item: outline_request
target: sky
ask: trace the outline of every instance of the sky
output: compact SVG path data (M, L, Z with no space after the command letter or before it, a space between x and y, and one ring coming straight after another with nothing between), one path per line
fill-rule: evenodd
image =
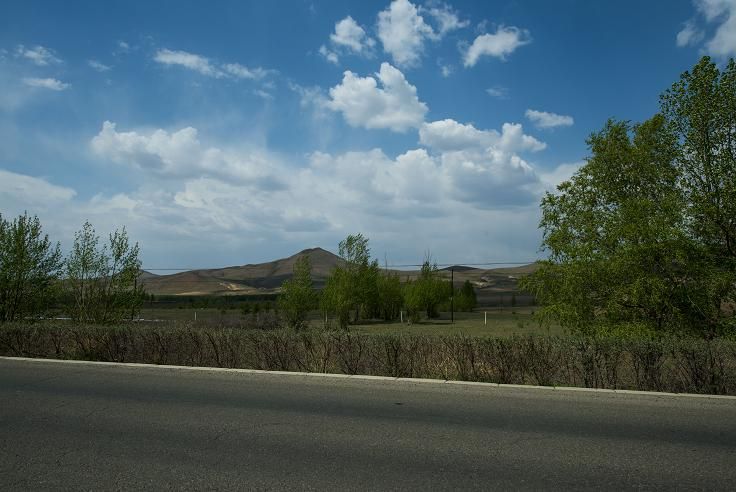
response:
M203 268L270 261L314 246L336 251L338 242L350 233L368 236L374 257L391 264L421 262L428 253L439 263L524 262L540 257L539 199L583 165L588 154L585 139L612 118L641 122L658 111L658 96L706 54L720 64L736 54L736 0L574 1L316 1L296 0L279 2L69 1L6 0L0 4L0 214L9 219L25 211L40 218L46 232L68 251L75 233L87 219L102 236L122 226L139 245L144 268Z

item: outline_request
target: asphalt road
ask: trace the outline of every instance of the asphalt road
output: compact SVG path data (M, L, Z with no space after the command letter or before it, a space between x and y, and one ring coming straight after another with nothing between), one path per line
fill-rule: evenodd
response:
M78 365L0 359L0 488L6 490L73 489L315 489L359 490L364 489L626 489L736 489L736 400L538 390L389 381L376 381L148 368Z

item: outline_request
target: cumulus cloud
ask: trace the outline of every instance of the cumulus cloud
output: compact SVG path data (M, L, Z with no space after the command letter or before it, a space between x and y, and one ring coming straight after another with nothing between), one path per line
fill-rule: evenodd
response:
M42 221L70 234L86 219L106 227L127 226L132 238L141 242L145 264L152 266L178 266L193 259L201 266L212 266L213 256L216 262L241 263L268 260L314 245L333 247L348 233L360 231L368 235L377 254L387 251L392 259L420 259L427 248L446 261L476 261L534 256L537 240L538 200L554 172L537 174L534 165L518 154L543 148L542 143L523 133L522 125L506 124L498 131L481 129L444 119L420 127L421 147L390 155L380 149L356 152L308 154L305 162L289 162L259 146L215 146L194 128L119 130L113 122L105 122L89 144L97 157L131 170L130 181L142 183L135 189L80 199L73 190L51 184L41 178L0 174L0 208L12 213L18 210L42 211ZM321 100L325 95L304 89L304 98ZM456 242L444 237L463 238L463 249L459 252Z
M351 16L348 16L335 24L335 32L330 35L330 41L335 45L346 49L357 54L367 54L372 50L375 44L375 40L368 36L365 31Z
M434 20L438 24L439 30L438 35L443 36L449 32L467 27L469 24L469 20L460 20L458 13L449 6L445 4L446 5L435 6L428 9L427 12Z
M184 51L180 51L165 49L159 49L154 56L154 60L161 64L169 66L179 66L199 73L208 77L219 78L227 77L231 78L259 80L267 76L271 71L260 67L252 68L247 67L238 63L230 63L218 64L201 55L191 53Z
M43 179L0 169L0 202L4 203L9 200L22 201L33 204L48 204L50 205L71 200L77 193L70 188L54 185Z
M736 56L736 0L694 0L697 12L706 24L716 24L714 35L704 43L705 51L714 56L724 58ZM705 37L704 31L698 24L699 20L697 16L687 21L682 30L678 32L676 39L678 46L698 45Z
M574 120L572 116L562 115L556 114L556 113L526 109L525 116L539 128L553 128L563 126L571 126L574 124Z
M277 175L272 172L274 158L257 151L238 153L227 152L217 147L204 147L198 139L198 131L194 128L188 127L172 132L160 129L150 132L139 132L135 131L119 132L114 122L104 121L101 131L90 142L92 150L98 155L118 164L131 165L161 176L185 178L203 176L272 188L280 186Z
M71 85L71 84L60 81L54 78L23 78L23 83L28 86L36 88L41 88L56 91L62 91L68 89Z
M88 65L93 69L99 72L105 72L110 71L112 67L104 64L96 60L92 59L91 59L89 60L88 61Z
M327 61L336 65L339 64L339 56L336 52L329 49L324 45L319 47L319 54L323 56Z
M18 45L16 48L16 57L24 58L39 66L47 66L53 64L58 64L62 63L62 60L55 56L53 51L42 46L26 47L23 45Z
M418 99L416 88L407 81L402 72L388 63L383 62L376 76L360 77L349 70L344 73L342 82L329 90L330 99L326 104L329 109L342 113L344 118L351 126L372 129L390 129L397 132L404 132L410 128L416 128L421 125L428 110L427 105Z
M555 192L558 185L571 179L572 177L585 163L583 160L578 162L570 163L564 163L551 170L539 173L540 183L541 187L540 192L548 191L549 192Z
M473 42L467 49L464 54L464 66L469 67L474 66L482 56L491 56L499 59L504 60L518 48L531 42L531 37L529 31L512 26L499 26L495 33L491 34L484 34L477 36Z
M446 119L423 124L419 131L420 143L437 151L446 152L473 149L477 150L495 147L506 152L533 152L540 151L546 148L546 144L523 132L522 124L504 123L501 132L494 130L478 130L471 124L463 124L451 119Z
M378 36L382 43L385 52L390 54L397 65L404 67L410 67L418 65L424 50L425 39L438 39L439 35L435 33L431 26L425 22L416 6L407 0L394 0L386 10L380 12L378 16Z

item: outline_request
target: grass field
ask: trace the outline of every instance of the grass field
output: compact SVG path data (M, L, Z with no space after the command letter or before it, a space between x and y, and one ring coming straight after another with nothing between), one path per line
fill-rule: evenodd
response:
M360 333L391 333L447 335L460 333L475 336L509 336L517 334L549 334L554 335L563 334L559 326L543 327L533 319L534 308L527 307L511 308L495 308L480 308L473 312L465 312L455 313L455 322L451 322L449 312L443 312L439 319L410 324L397 321L393 322L372 321L350 326L350 331ZM210 308L196 309L188 308L144 308L140 315L145 319L174 320L194 320L196 311L196 319L200 321L219 322L236 322L242 319L242 313L236 309L224 310ZM324 324L315 312L309 322L317 329Z

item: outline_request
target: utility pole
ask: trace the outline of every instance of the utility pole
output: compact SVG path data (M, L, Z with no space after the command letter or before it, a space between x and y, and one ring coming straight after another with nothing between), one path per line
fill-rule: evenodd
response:
M137 301L138 293L137 286L139 273L138 271L134 279L134 287L133 294L134 296L133 301L131 307L131 321L133 321L135 316L135 305Z
M454 324L454 267L455 266L451 267L451 281L450 285L451 291L451 324Z

